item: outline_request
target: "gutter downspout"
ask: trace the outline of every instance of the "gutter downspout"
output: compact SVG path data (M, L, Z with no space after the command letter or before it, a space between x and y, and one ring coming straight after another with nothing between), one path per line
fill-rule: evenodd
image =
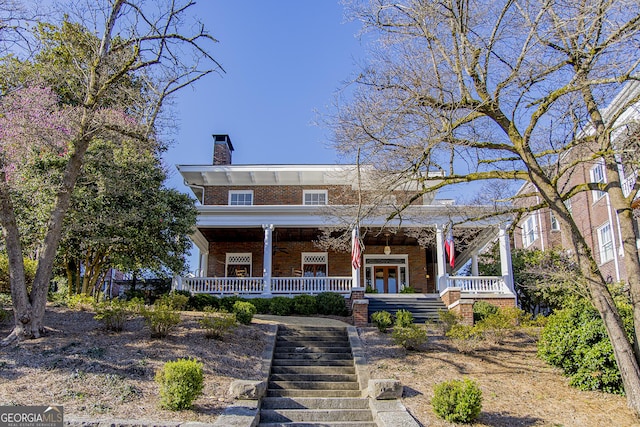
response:
M200 202L203 206L204 204L205 188L204 186L200 186L195 184L191 184L184 180L184 185L190 188L196 188L201 190L202 194L200 199L197 200Z

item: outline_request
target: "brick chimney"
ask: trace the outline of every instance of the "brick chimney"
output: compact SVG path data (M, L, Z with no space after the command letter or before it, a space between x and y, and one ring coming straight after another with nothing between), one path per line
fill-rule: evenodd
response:
M229 135L223 134L213 134L214 142L213 165L230 165L232 162L232 158L231 154L234 149L230 139Z

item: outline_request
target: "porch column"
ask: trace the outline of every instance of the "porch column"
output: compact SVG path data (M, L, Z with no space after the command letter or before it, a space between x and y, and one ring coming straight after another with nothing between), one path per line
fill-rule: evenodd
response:
M444 243L444 226L440 224L436 224L436 238L437 280L436 284L438 291L443 291L446 287L446 273Z
M203 252L200 252L199 267L199 271L197 275L196 273L196 276L207 277L208 275L208 260L209 254L208 250L207 252L201 251Z
M474 253L471 254L472 265L471 263L471 275L474 276L479 276L478 259L478 254L474 252Z
M499 245L500 253L501 273L506 286L514 295L516 294L514 288L512 268L512 263L509 238L506 225L500 225L499 232Z
M274 228L274 224L263 224L262 226L264 230L264 243L263 266L263 281L264 285L263 294L267 295L271 295L271 287L272 265L272 236Z

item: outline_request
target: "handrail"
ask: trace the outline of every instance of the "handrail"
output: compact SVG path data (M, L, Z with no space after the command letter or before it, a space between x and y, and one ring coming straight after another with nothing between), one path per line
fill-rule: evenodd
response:
M250 295L263 294L265 290L264 279L260 277L237 278L225 277L187 277L182 279L182 288L193 293L204 293L220 295ZM349 294L352 286L352 277L273 277L271 281L271 294L291 295L304 294L317 294L323 292L334 292L344 294Z
M263 279L259 277L240 278L234 277L191 277L183 279L183 289L190 291L192 293L203 293L223 295L246 294L259 294L263 292Z
M271 282L271 290L273 294L317 294L323 292L334 292L344 294L350 293L352 285L352 277L274 277Z

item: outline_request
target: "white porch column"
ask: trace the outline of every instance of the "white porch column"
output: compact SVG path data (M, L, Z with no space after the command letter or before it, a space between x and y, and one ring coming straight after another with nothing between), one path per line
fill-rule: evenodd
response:
M262 226L264 230L264 245L263 268L263 279L264 285L263 294L267 295L271 295L271 287L272 265L272 236L274 228L274 224L263 224Z
M209 251L205 252L201 251L200 253L199 264L199 271L197 275L196 273L196 276L207 277L208 275L208 263Z
M514 287L512 267L512 263L509 238L506 225L501 225L499 229L499 245L500 253L501 273L506 286L515 295L516 295Z
M471 262L472 260L471 269L471 275L474 276L479 276L478 259L478 254L474 252L471 256Z
M444 243L444 227L440 224L436 224L436 239L437 279L436 284L438 292L446 289L446 273Z

